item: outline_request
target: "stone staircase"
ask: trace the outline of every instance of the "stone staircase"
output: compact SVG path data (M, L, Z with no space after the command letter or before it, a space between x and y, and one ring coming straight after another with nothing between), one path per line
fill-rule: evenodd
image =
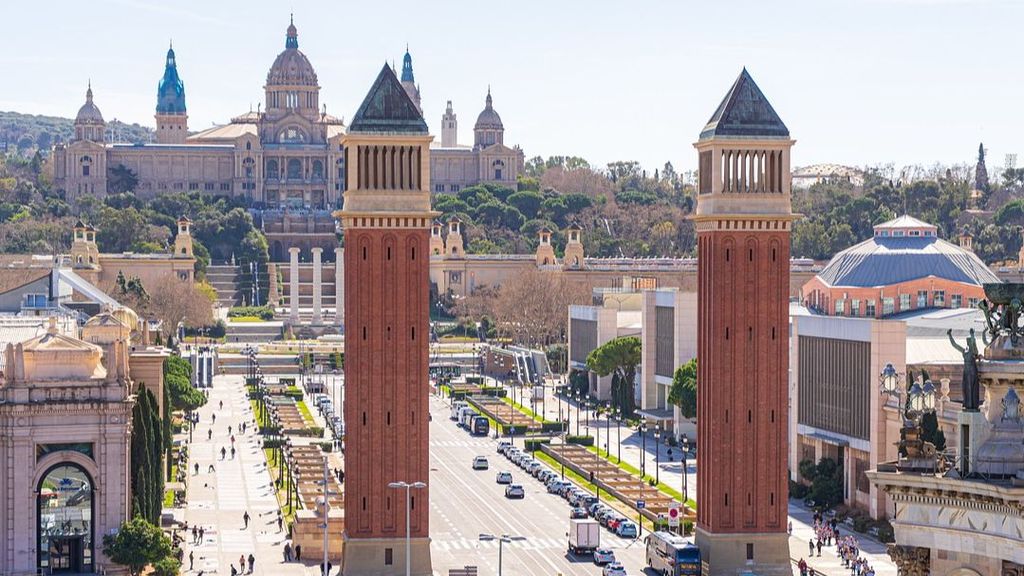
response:
M226 264L208 265L206 274L207 280L217 291L217 305L225 307L240 306L249 303L252 285L252 275L240 266ZM264 269L260 274L260 283L261 287L260 294L261 300L265 302L268 290L269 277Z
M259 359L260 367L263 374L268 375L295 374L299 371L296 355L266 355L260 354ZM245 356L233 354L222 354L218 356L218 367L226 374L247 374L248 364Z
M242 299L242 292L240 288L239 283L241 272L239 266L225 265L211 265L206 269L206 277L211 286L217 291L217 305L229 308L233 306L241 305Z
M229 322L228 321L225 341L228 343L257 343L268 342L280 339L282 335L283 327L280 322Z

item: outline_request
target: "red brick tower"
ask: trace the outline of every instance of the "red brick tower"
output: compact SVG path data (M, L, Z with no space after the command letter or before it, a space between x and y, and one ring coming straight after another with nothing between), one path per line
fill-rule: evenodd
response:
M365 576L406 574L406 491L388 487L391 482L428 482L428 312L429 230L436 213L431 212L429 186L429 144L431 140L425 121L389 66L385 65L352 121L343 143L347 174L343 208L337 215L344 225L346 369L346 474L343 573ZM412 489L409 520L412 574L431 575L428 489Z
M790 149L793 143L787 129L744 68L695 143L699 156L698 200L694 218L698 240L698 492L697 543L701 549L707 575L737 575L751 570L757 574L791 574L787 529L788 293L791 213Z

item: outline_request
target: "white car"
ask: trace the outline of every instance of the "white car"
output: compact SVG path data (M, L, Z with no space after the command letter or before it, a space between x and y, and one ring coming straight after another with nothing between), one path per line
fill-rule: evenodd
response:
M510 499L515 498L525 498L525 491L522 485L518 484L512 484L507 486L505 490L505 496Z
M496 484L511 484L513 480L511 472L506 471L499 471L496 476Z
M489 462L485 456L478 456L474 458L472 465L473 470L485 470L489 468Z
M602 576L628 576L624 568L621 563L616 562L612 562L605 565L602 571Z

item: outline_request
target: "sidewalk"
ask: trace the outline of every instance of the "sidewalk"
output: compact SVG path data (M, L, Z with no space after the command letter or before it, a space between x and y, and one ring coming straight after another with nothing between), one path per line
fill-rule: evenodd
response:
M852 574L851 570L842 566L842 562L838 557L835 545L828 547L822 546L821 556L809 556L808 542L816 538L813 528L813 512L791 500L789 504L789 515L793 525L793 531L790 541L790 552L792 557L798 560L802 558L806 560L809 566L817 571L831 575ZM875 569L876 576L896 576L898 571L886 552L886 546L867 535L854 532L846 526L840 525L839 530L842 535L853 535L857 540L863 557L867 558L871 567Z
M284 532L278 531L276 522L278 506L256 432L244 387L244 375L215 376L207 405L199 410L200 417L190 450L188 501L184 516L190 527L194 525L205 528L203 543L193 547L191 532L183 534L185 555L182 574L231 574L231 564L239 568L239 557L253 554L256 560L253 575L298 575L319 573L315 567L283 562ZM230 455L229 424L236 439L234 460ZM206 440L214 412L217 416L211 440ZM237 427L243 421L250 422L247 432L242 435ZM250 516L249 528L244 527L243 515L247 510ZM190 551L195 555L193 570L188 571ZM225 459L220 459L221 446L229 452ZM199 474L195 476L195 463L199 463ZM216 472L208 473L208 467L212 464ZM223 409L219 408L219 401L225 402Z

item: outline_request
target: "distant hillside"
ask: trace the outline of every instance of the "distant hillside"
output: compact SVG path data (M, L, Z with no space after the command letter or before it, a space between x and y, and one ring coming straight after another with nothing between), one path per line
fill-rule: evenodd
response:
M67 118L27 114L5 111L0 111L0 151L10 154L17 154L23 156L31 156L38 148L45 156L54 143L69 140L73 134L73 119ZM108 119L107 128L108 138L120 142L135 143L151 141L152 129L138 124L128 124Z

